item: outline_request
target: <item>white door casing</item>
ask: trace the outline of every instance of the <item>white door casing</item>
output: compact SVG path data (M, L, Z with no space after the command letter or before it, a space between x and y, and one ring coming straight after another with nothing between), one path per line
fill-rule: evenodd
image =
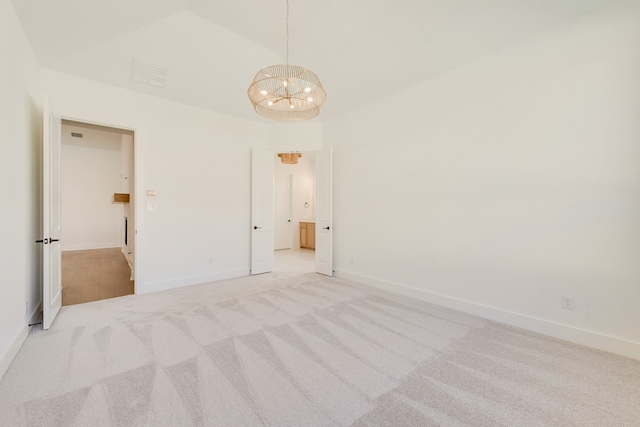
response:
M45 330L50 327L61 307L62 301L61 258L60 236L61 232L61 188L60 171L61 117L57 115L49 99L45 99L43 115L43 238L42 246L43 250L42 266L43 270L43 320L42 325Z
M332 219L332 147L325 147L316 152L316 247L315 252L316 272L329 276L333 276L332 249L332 236L333 232Z
M274 163L273 152L262 149L252 149L251 182L251 275L272 272L274 268Z
M275 174L275 215L274 219L275 227L274 250L291 249L293 241L292 214L292 205L293 175L288 173L280 172Z

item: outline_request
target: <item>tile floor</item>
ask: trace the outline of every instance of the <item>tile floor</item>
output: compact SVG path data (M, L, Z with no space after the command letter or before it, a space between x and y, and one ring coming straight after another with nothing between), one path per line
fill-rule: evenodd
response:
M133 294L133 289L134 282L130 280L131 270L120 248L77 251L66 251L62 253L62 284L63 288L62 305L69 305Z

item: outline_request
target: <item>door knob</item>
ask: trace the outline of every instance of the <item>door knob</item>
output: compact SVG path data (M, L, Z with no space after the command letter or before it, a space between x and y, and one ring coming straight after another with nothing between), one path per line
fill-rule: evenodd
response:
M259 229L263 228L262 227L254 226L253 228L254 230Z
M59 239L55 239L51 238L50 241L50 243L57 242L59 241Z
M323 229L328 230L330 230L330 228L328 225L327 227L323 227Z

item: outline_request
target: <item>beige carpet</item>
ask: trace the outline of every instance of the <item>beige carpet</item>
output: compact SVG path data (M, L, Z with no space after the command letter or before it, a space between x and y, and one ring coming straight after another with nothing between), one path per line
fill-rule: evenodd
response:
M282 272L139 296L129 296L63 308L50 331L33 330L0 385L0 426L372 426L640 426L640 362L581 347L428 304L384 293L356 284L311 273Z

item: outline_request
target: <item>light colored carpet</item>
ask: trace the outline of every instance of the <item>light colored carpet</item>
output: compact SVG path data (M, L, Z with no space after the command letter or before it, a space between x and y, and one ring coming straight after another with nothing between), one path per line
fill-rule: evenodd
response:
M139 296L129 296L63 308L50 331L33 330L0 385L0 426L313 426L557 426L580 425L605 426L640 426L640 362L581 347L410 299L381 292L343 280L292 270Z

